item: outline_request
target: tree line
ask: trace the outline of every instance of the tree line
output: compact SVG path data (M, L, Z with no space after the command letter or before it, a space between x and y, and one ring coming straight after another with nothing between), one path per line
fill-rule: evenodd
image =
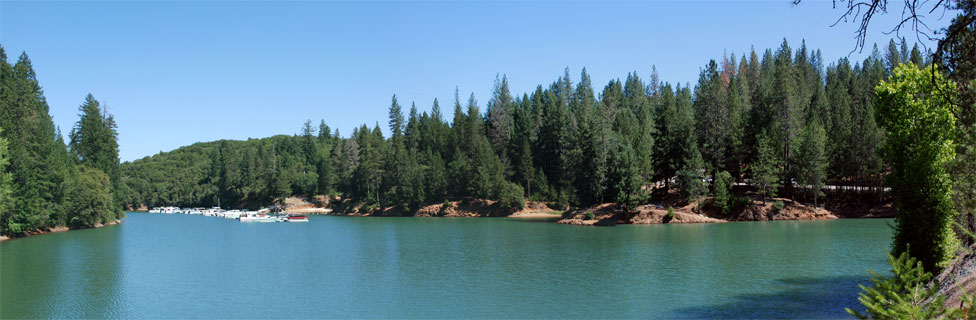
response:
M0 234L15 236L47 228L63 226L82 228L112 221L124 217L121 198L121 167L119 161L116 125L113 117L105 112L90 93L80 107L80 118L69 133L67 142L54 124L44 95L29 57L24 52L12 66L0 46Z
M519 96L511 93L506 75L498 77L483 112L473 93L464 100L456 89L449 119L436 98L425 112L412 103L407 112L395 94L391 99L385 134L379 123L357 127L347 139L328 127L324 120L316 126L308 120L297 134L258 139L201 143L122 164L123 203L130 205L172 205L193 206L258 207L290 195L338 194L370 207L398 207L410 213L427 204L469 197L500 200L507 209L521 208L524 199L548 202L558 207L583 206L607 202L634 205L648 201L653 183L677 189L690 198L710 192L720 193L708 177L724 177L721 188L730 188L733 181L751 183L765 196L781 195L813 203L824 196L819 191L824 184L880 187L885 166L879 155L884 133L876 122L875 87L899 65L909 62L922 66L930 64L917 46L910 49L905 41L890 41L884 52L875 46L872 54L859 63L842 58L826 66L819 50L809 50L804 42L795 50L784 40L779 48L708 61L695 86L662 82L654 69L646 81L635 72L608 82L598 93L584 67L576 81L567 69L556 81Z

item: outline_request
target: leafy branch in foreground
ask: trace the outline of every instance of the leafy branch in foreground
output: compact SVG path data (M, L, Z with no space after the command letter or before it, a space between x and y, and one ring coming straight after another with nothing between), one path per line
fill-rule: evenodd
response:
M875 287L860 286L863 291L858 299L866 309L864 314L846 307L847 312L860 319L931 319L940 317L945 315L947 311L943 306L946 297L937 295L939 285L925 286L932 278L932 274L924 271L922 263L909 255L906 250L896 258L889 253L888 261L892 268L892 277L886 278L873 271L869 271L873 276L872 281Z

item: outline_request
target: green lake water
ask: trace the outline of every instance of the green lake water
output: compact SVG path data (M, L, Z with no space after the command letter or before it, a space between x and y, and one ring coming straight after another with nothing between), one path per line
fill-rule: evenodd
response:
M312 216L309 223L248 224L214 217L129 213L124 225L43 235L0 243L0 318L826 318L848 318L843 308L857 305L858 283L869 284L867 269L886 271L885 252L891 237L890 220L849 220L786 222L753 222L689 225L622 225L610 228L573 226L505 218L387 218Z

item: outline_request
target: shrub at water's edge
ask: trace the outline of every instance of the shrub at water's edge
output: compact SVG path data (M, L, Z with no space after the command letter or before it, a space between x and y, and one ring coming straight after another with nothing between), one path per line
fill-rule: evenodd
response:
M969 319L976 315L975 302L976 295L965 295L959 308L948 308L944 306L945 296L939 295L939 286L937 282L932 282L932 274L924 270L922 262L912 257L907 251L901 253L897 258L890 254L888 256L892 276L887 278L871 271L873 287L860 286L863 292L859 294L859 300L865 308L864 312L847 308L847 312L860 319L934 319L939 318L960 319L964 318Z

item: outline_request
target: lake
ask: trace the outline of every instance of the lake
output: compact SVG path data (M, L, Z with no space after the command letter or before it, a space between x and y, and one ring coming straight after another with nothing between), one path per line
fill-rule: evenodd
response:
M129 213L123 225L42 235L0 243L0 318L758 318L848 318L843 308L857 305L858 283L870 284L867 270L888 271L884 253L891 240L890 220L787 221L688 225L621 225L611 228L573 226L507 218L396 218L312 216L309 223L249 224L215 217Z

